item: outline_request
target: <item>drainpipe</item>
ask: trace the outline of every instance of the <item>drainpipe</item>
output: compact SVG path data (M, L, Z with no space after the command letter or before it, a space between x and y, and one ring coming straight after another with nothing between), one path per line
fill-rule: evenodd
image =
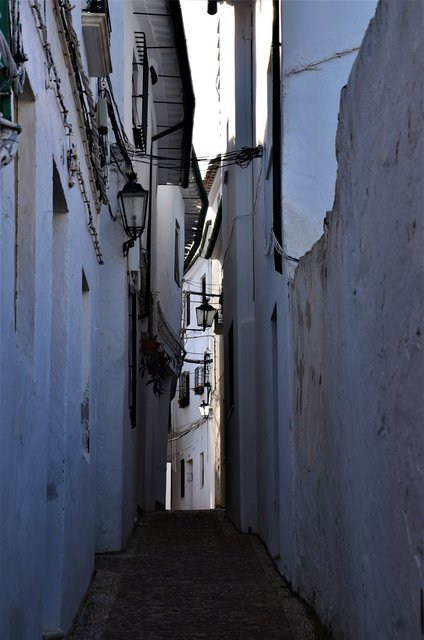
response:
M282 245L282 214L281 199L282 195L281 176L281 80L280 57L280 0L273 0L272 48L272 115L273 149L272 153L273 159L273 228L274 234L278 242ZM274 262L275 270L282 273L282 257L274 248Z

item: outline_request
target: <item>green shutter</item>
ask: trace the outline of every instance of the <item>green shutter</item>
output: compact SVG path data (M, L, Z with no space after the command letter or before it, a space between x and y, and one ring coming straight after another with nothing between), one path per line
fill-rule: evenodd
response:
M11 107L11 99L10 80L6 78L6 76L0 67L0 111L5 119L12 120ZM9 10L9 0L0 0L0 29L10 46L10 33Z

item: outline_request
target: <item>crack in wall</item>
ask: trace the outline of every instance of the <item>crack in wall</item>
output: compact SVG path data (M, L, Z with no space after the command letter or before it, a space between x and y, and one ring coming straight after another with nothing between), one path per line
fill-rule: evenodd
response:
M336 53L322 59L318 61L309 63L298 68L294 67L282 75L284 79L297 74L302 73L306 71L319 71L321 65L346 56L350 55L359 51L359 46L354 48L348 49Z

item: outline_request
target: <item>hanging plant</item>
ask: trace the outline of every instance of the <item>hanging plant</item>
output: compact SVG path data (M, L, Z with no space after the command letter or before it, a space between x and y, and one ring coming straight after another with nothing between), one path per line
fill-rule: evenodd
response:
M145 354L149 353L153 353L157 351L160 347L160 343L154 338L147 338L149 339L144 339L142 343L142 349Z
M157 396L159 396L164 392L163 381L169 373L169 366L172 361L171 355L170 357L162 345L154 339L152 340L144 340L142 344L140 370L142 379L147 374L147 380L146 384L152 384L153 393Z

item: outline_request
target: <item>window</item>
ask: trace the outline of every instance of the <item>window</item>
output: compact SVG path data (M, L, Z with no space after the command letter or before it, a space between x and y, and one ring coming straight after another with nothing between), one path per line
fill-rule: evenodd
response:
M175 232L174 255L174 278L178 285L180 285L180 230L180 226L177 220L175 223Z
M194 372L194 393L198 395L199 395L203 394L204 390L204 368L201 366L197 366Z
M179 379L179 407L183 408L189 405L190 400L189 387L189 372L183 372Z

